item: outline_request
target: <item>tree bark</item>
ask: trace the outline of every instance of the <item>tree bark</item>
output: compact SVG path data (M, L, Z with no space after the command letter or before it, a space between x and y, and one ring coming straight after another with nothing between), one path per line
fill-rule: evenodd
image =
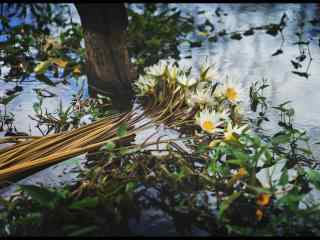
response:
M126 30L128 23L127 11L123 3L105 3L103 4L75 4L79 14L84 31L84 35L86 52L86 70L89 86L89 94L94 97L97 93L108 94L113 99L113 103L121 108L130 106L131 101L133 97L133 92L131 86L132 76L130 67L127 46L127 39Z

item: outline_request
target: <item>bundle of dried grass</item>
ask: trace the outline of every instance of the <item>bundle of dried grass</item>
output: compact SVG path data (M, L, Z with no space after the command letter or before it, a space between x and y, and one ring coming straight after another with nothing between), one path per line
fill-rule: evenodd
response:
M85 153L95 151L101 147L109 141L116 141L125 138L131 137L139 131L146 129L160 123L165 123L171 126L176 125L180 122L185 120L188 116L183 112L179 111L179 104L173 104L172 99L168 99L160 104L155 102L149 102L148 106L141 111L131 111L126 113L109 115L98 121L73 130L45 136L41 137L37 136L32 136L10 137L0 139L0 144L11 142L16 144L0 150L0 183L20 173L30 170L39 169ZM117 130L123 122L127 122L128 128L126 136L117 136ZM145 121L147 115L151 120ZM142 121L143 119L143 124L136 124Z
M106 141L116 137L116 132L117 128L122 122L127 120L133 114L129 113L109 116L94 123L66 132L39 137L22 137L25 141L17 141L19 137L3 139L1 143L8 142L17 142L16 144L0 150L0 183L10 177L27 170L34 169L55 163L96 149L102 146Z

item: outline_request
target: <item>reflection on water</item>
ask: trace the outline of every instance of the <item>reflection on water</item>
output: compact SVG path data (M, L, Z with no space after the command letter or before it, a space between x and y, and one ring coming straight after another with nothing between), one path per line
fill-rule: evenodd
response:
M267 34L263 31L255 31L255 35L245 36L240 40L232 40L228 36L221 38L211 44L208 40L203 46L191 50L192 59L184 59L185 62L191 61L195 66L203 56L209 56L209 60L217 66L220 72L239 79L247 90L252 82L264 78L268 79L271 85L266 94L270 102L274 106L290 99L295 110L297 126L307 129L313 141L319 140L319 135L314 133L319 131L320 109L318 105L320 98L320 82L318 78L320 74L320 47L319 43L320 29L320 22L313 24L308 22L318 18L320 11L320 4L257 4L222 4L204 4L192 5L186 4L181 7L192 10L196 21L201 24L207 17L215 26L217 32L224 29L228 32L239 31L244 31L250 28L272 23L279 23L284 13L288 16L287 26L283 29L284 43L280 34L273 36ZM297 62L302 52L307 56L301 63L301 67L297 71L291 61ZM312 58L311 62L306 45L296 45L298 41L310 41L309 48ZM309 66L309 74L308 78L293 73L293 71L305 72ZM181 56L191 55L187 48L181 47ZM277 116L269 116L273 121L269 128L272 129L276 123ZM275 56L271 56L281 47L283 53ZM218 17L215 10L219 7L223 13ZM206 14L196 14L202 10L207 10ZM297 33L302 35L300 40Z
M274 106L290 99L296 112L296 122L299 127L304 128L309 132L312 142L319 141L320 127L318 123L320 116L320 109L317 104L320 99L320 82L317 78L320 74L320 22L316 20L320 12L320 4L181 4L172 4L180 8L185 12L191 12L195 19L196 23L201 24L207 19L213 24L216 32L225 30L226 32L245 31L253 27L257 27L272 23L279 23L285 13L288 19L287 24L283 31L283 39L280 33L275 36L265 33L265 30L255 31L253 35L243 36L241 40L232 39L227 35L218 38L216 42L209 42L205 36L199 36L195 33L190 35L190 39L204 40L201 47L189 48L185 43L179 47L181 54L181 64L190 64L197 66L204 56L208 56L208 60L216 65L221 73L239 79L248 91L251 82L267 78L272 86L265 92L270 102ZM38 100L32 88L45 88L58 95L58 97L44 99L44 104L50 113L55 111L61 99L65 108L70 102L73 95L80 89L82 81L86 82L85 78L78 82L70 80L70 85L59 84L56 88L37 83L30 83L23 85L24 91L9 105L8 110L15 114L15 124L18 131L29 132L30 128L33 134L41 135L35 127L36 123L27 117L33 114L32 103ZM55 180L52 176L58 173L52 167L42 172L46 172L39 177L41 182L50 182ZM269 127L271 132L276 124L277 115L269 116L272 121ZM2 82L0 90L12 89L15 85ZM310 41L309 45L296 45L299 41L305 42ZM301 74L293 73L293 71L306 72L306 77ZM299 62L299 58L304 54L306 58ZM75 15L74 21L79 21L79 17ZM315 149L316 153L320 153L319 149ZM204 11L202 14L197 14Z
M220 37L217 42L208 42L205 37L197 36L204 41L201 47L191 48L181 45L180 50L183 63L195 65L199 64L199 60L205 56L209 56L209 61L216 64L220 72L239 79L247 89L252 82L264 78L270 79L271 87L267 93L272 104L275 105L290 99L296 111L296 119L298 124L309 129L314 129L318 127L318 121L320 117L320 109L317 105L320 95L319 89L320 83L317 78L320 74L320 48L319 44L320 22L312 24L308 21L319 18L320 4L198 4L171 4L180 7L183 11L192 13L197 24L203 23L207 19L215 25L215 33L225 29L227 32L244 31L250 28L279 22L284 13L288 16L288 21L283 33L285 41L282 45L283 54L272 56L281 46L282 39L280 34L273 36L267 34L263 31L256 31L253 35L245 36L240 40L234 40L227 36ZM67 107L72 95L80 89L81 83L71 80L69 85L60 84L56 87L51 87L37 82L25 83L23 93L10 104L9 110L15 113L17 130L28 132L30 127L34 134L39 134L34 127L35 123L26 116L33 113L32 105L37 99L33 88L47 88L59 97L46 99L44 103L50 112L57 108L60 98ZM304 41L310 41L309 47L312 58L309 68L309 77L305 78L291 72L296 70L291 62L299 56L301 46L293 44L299 40L297 33L302 33ZM310 62L308 57L301 63L302 67L297 70L304 72ZM14 84L1 82L1 90L13 88ZM190 36L191 39L196 37L196 32ZM197 13L206 10L202 15ZM191 58L183 58L191 54ZM74 20L79 19L76 15Z

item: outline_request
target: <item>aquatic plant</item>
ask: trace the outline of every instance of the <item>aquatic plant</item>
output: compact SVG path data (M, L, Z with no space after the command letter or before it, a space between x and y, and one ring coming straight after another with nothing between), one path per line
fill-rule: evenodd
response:
M319 188L318 162L314 157L309 147L306 133L294 127L293 121L294 111L287 107L287 102L273 108L280 112L279 131L273 134L267 134L263 129L262 123L267 120L268 105L262 91L269 84L264 80L261 85L257 82L250 87L250 100L251 110L258 113L258 121L249 118L243 110L242 98L233 97L243 94L244 87L230 84L230 79L202 78L205 67L183 69L174 60L168 59L146 68L134 85L140 105L139 110L104 117L93 123L68 131L22 142L1 151L1 181L26 170L46 166L89 151L88 169L81 173L82 178L77 184L66 189L48 190L35 187L22 186L22 193L9 201L2 199L3 204L7 207L0 222L4 230L3 235L49 234L54 235L108 235L135 234L130 227L130 219L139 219L144 210L153 207L170 216L177 232L182 235L191 235L194 228L202 229L211 235L269 235L273 233L283 235L320 234L314 222L320 217L318 204L310 199L313 190ZM133 136L142 130L162 124L181 133L180 138L151 141L148 136L142 144L132 144ZM208 101L194 101L190 105L190 95L200 95L202 90ZM76 216L83 216L89 213L91 224L78 222ZM58 219L63 217L69 227L62 229ZM183 84L192 78L198 80L193 84ZM178 79L182 74L186 80L181 84ZM48 222L55 222L50 228L43 225ZM50 201L42 201L52 195L64 197L52 197ZM275 174L275 170L280 168L280 174ZM231 94L228 88L232 88L235 93Z

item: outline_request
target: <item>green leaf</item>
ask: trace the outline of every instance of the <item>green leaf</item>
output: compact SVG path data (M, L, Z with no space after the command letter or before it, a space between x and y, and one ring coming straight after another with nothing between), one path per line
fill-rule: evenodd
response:
M246 154L240 151L234 150L232 153L235 157L236 158L244 162L248 161L250 158L251 157Z
M306 175L309 180L317 189L318 190L320 190L320 175L319 171L315 170L310 170L306 173L308 174Z
M60 198L59 195L45 188L32 185L20 185L20 189L30 195L34 201L36 201L40 204L44 206L51 207L53 207L58 199Z
M137 182L130 182L126 184L126 185L125 191L127 192L131 191L135 189L137 185Z
M106 143L103 147L104 150L111 151L116 147L116 144L114 142L110 141Z
M79 201L73 203L68 207L71 209L76 209L91 208L95 208L97 206L98 202L98 198L96 197L87 197Z
M234 193L227 198L228 199L223 200L223 202L221 204L219 211L219 215L221 218L224 213L230 206L241 194L241 192L234 192Z
M241 167L245 167L246 165L245 166L245 161L241 159L231 159L226 161L228 162L228 163L240 166Z
M118 129L117 130L117 134L119 137L123 137L127 135L128 124L126 123L122 123Z
M208 145L206 144L198 144L197 147L197 152L200 154L205 153L208 149Z
M284 186L284 185L288 184L289 177L288 175L288 171L286 168L285 170L281 176L279 180L279 184L280 186Z
M272 143L276 145L278 144L282 144L290 142L290 135L284 134L279 134L275 136L272 139Z
M279 199L279 202L284 205L293 210L296 210L298 208L299 204L299 203L304 196L305 194L300 193L300 191L295 187L286 195Z

